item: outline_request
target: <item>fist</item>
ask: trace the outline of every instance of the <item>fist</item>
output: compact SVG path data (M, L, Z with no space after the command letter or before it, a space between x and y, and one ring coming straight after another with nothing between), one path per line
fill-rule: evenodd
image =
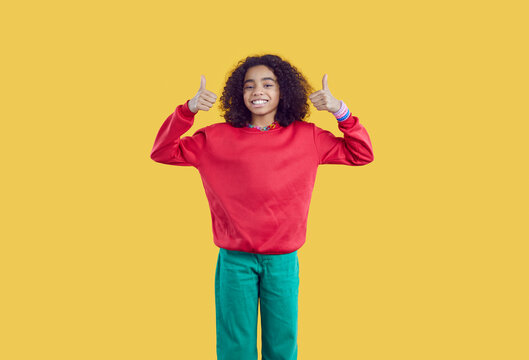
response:
M318 110L326 110L332 113L336 112L340 109L340 105L341 105L340 101L333 97L331 93L328 88L327 79L327 74L324 74L322 82L322 90L317 91L309 95L309 99Z
M201 84L199 89L197 93L189 102L189 107L190 111L196 113L200 110L207 111L212 107L218 97L212 92L206 89L206 80L204 75L201 75Z

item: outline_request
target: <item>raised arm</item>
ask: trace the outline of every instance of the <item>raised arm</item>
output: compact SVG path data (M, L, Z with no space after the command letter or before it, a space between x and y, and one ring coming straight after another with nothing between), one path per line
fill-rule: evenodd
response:
M188 166L198 167L200 162L200 156L206 143L206 132L203 128L198 130L191 136L181 137L193 124L195 115L199 110L208 111L213 105L216 100L217 96L205 88L206 82L205 77L202 75L200 89L195 96L184 104L178 106L174 112L168 117L162 125L157 135L150 155L151 159L157 162L171 165Z
M337 137L331 132L320 128L314 125L314 134L315 144L319 159L319 164L341 164L354 166L358 166L368 164L374 160L372 145L367 131L359 121L358 117L351 115L346 119L338 122L338 128L344 133L344 137Z
M176 109L164 122L158 132L150 155L151 159L157 162L165 164L183 166L191 166L198 167L201 152L206 142L206 135L203 129L198 130L192 136L180 137L193 125L195 113L189 111L188 100L185 104L179 105Z
M319 110L326 110L332 113L337 118L339 130L343 132L345 137L337 137L331 132L320 128L314 125L314 137L315 145L318 155L319 164L340 164L356 166L368 164L374 160L372 145L368 134L366 130L360 123L358 117L352 115L344 102L338 100L330 93L327 82L327 74L325 74L322 81L323 89L310 94L309 98L315 107Z

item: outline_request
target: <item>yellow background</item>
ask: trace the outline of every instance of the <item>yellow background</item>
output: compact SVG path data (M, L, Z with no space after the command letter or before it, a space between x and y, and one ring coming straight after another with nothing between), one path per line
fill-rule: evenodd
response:
M299 359L417 360L434 359L529 359L527 159L528 101L527 12L520 1L371 1L359 2L317 1L218 2L208 1L181 3L172 1L13 2L2 7L1 126L2 185L0 349L1 359L215 359L214 274L218 249L213 243L208 205L197 169L156 164L149 156L158 129L175 107L195 95L200 85L200 74L205 74L208 88L220 97L228 71L244 56L265 53L279 54L300 69L317 90L326 72L331 93L345 102L369 132L374 148L375 162L363 167L328 165L320 166L309 213L307 242L300 250ZM340 136L333 115L312 108L310 121ZM210 112L201 112L187 134L221 120L217 104Z

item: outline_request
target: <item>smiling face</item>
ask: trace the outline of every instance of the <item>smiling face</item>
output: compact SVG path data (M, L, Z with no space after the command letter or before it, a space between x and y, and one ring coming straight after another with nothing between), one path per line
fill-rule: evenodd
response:
M257 65L248 69L245 75L243 87L243 95L245 104L252 114L252 123L259 126L273 123L279 102L280 94L279 85L276 77L271 69L264 65Z

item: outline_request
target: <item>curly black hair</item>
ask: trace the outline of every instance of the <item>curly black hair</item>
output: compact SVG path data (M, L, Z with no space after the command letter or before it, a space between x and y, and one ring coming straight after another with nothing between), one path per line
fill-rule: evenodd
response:
M248 69L254 66L261 65L267 66L275 75L279 84L280 96L277 111L275 115L275 120L282 126L288 126L294 121L302 121L306 116L310 114L310 107L308 101L308 97L313 91L312 87L298 69L287 61L276 55L268 54L257 56L249 56L245 59L240 61L230 73L220 99L220 108L223 116L228 123L235 127L244 127L251 122L251 113L244 103L243 94L244 78Z

